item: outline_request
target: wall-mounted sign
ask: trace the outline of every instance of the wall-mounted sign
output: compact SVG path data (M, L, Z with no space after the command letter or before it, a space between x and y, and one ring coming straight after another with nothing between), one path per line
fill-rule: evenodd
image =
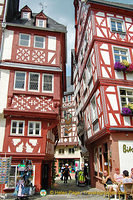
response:
M133 152L133 147L125 144L123 144L123 152L126 153Z
M120 173L122 174L124 170L128 170L130 174L131 170L132 166L133 168L133 159L131 159L133 155L133 141L131 140L120 140L118 141L119 153L119 157L120 169ZM115 153L116 154L117 154L116 150ZM118 163L118 161L115 162Z

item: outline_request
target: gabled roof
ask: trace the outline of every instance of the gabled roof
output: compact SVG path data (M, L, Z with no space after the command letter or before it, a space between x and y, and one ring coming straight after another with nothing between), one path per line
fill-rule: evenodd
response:
M26 5L27 6L24 6L21 10L21 12L32 12L30 8Z
M47 19L47 26L46 28L42 27L39 27L35 26L35 20L37 13L32 13L32 15L31 20L26 19L22 19L20 13L18 14L20 15L13 17L15 18L10 19L9 23L7 20L7 25L13 26L16 27L29 28L44 30L44 29L48 31L61 32L62 32L66 33L67 31L66 26L63 25L59 23L47 16L46 15Z
M42 19L46 20L47 18L47 17L43 12L42 10L41 12L36 15L36 18L41 19Z
M133 10L133 3L131 4L125 4L116 2L101 0L86 0L87 3L93 3L106 5L111 7L115 7L128 10Z

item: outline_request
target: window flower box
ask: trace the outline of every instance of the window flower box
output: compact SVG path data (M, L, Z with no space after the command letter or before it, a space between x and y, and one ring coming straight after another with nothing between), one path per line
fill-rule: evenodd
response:
M133 64L129 64L127 60L123 60L122 62L115 62L114 67L115 70L120 71L129 72L133 72Z
M133 104L127 104L129 105L124 105L126 106L122 108L122 114L125 115L133 115Z

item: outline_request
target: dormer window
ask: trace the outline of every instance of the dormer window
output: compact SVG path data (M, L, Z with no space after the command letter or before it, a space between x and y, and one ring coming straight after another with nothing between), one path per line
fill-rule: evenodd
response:
M25 19L29 19L30 18L29 15L31 13L25 12L22 13L22 18Z
M40 27L44 27L44 20L38 20L38 26Z
M26 6L21 9L21 17L22 19L26 19L30 20L31 18L31 14L32 12L30 8L26 5Z
M43 12L42 10L40 13L36 15L36 26L46 28L47 26L47 18Z

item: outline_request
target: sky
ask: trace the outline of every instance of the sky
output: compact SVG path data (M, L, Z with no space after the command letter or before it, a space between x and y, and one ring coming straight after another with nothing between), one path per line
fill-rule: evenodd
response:
M42 10L42 6L43 6L44 14L45 14L53 19L59 23L63 24L63 25L67 26L67 61L66 68L67 76L70 76L71 74L71 49L74 49L75 36L74 19L74 8L73 1L75 0L36 0L38 1L32 0L20 0L20 9L26 5L28 5L32 11L33 12L38 13ZM120 3L133 4L133 0L105 0L108 1L116 2Z

